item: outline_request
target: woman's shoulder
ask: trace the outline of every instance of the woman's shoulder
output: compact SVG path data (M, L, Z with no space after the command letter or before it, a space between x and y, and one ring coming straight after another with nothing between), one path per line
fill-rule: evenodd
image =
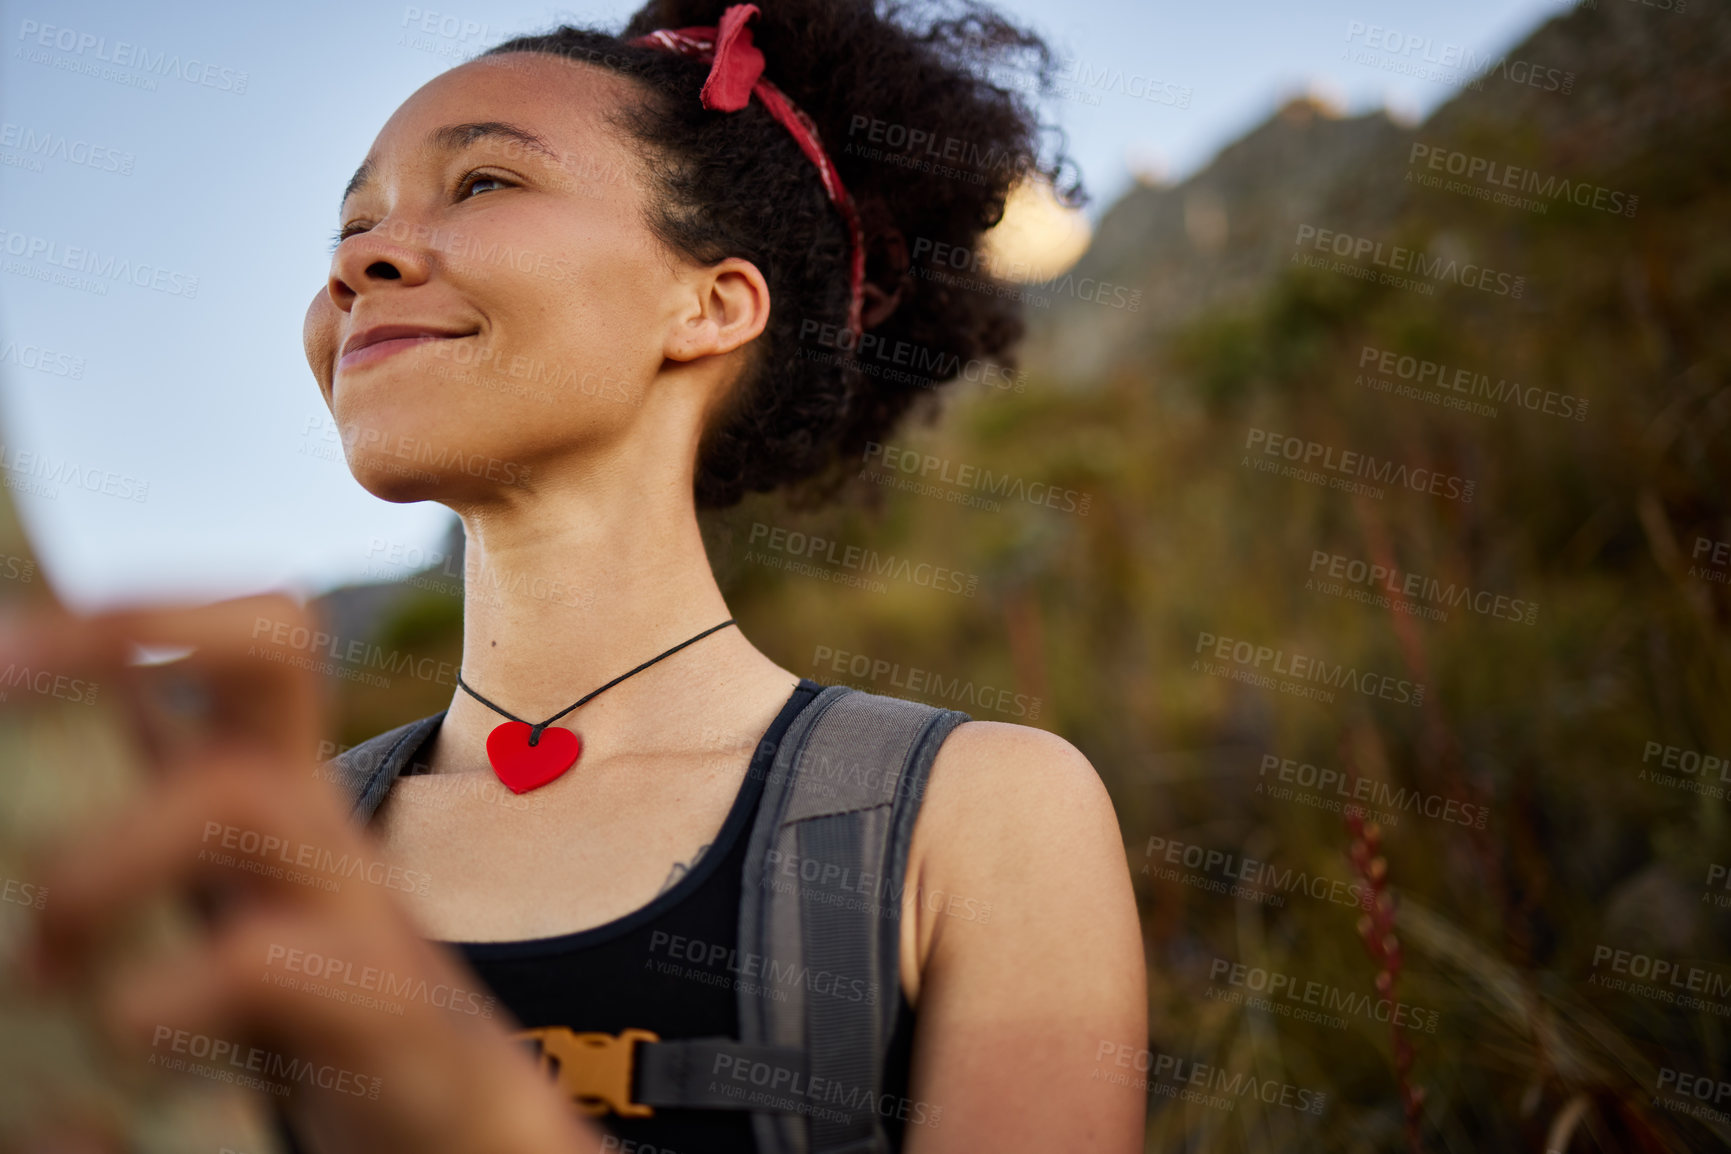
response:
M1116 824L1111 802L1100 775L1087 757L1068 740L1045 729L1012 723L971 720L956 727L941 746L932 767L927 799L955 816L1038 829L1082 818L1097 820L1102 816Z
M1072 743L1049 731L1008 723L969 720L951 732L934 761L913 838L904 907L912 900L912 923L903 934L903 968L916 972L909 998L916 998L934 956L944 955L958 972L995 973L1005 959L1018 959L1051 980L1060 970L1054 936L1071 949L1098 947L1104 956L1132 958L1131 942L1139 940L1126 851L1111 798L1095 767Z
M931 769L912 847L922 884L956 893L1002 894L1008 891L1085 886L1126 869L1126 857L1114 805L1099 774L1086 756L1065 738L1035 727L990 721L969 721L956 727L941 746Z

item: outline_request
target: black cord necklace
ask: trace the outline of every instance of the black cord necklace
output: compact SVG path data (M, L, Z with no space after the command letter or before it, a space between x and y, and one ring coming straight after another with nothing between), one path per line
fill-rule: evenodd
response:
M508 712L479 694L457 674L457 684L479 702L510 720L495 727L489 735L486 746L490 763L499 779L515 793L520 794L555 780L575 764L582 748L576 732L561 728L548 729L556 721L601 693L708 635L736 622L731 618L680 643L602 686L540 723L530 723Z

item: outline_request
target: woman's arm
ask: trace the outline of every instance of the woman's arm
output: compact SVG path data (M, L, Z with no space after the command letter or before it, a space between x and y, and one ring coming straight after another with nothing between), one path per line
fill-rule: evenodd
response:
M950 734L934 763L914 836L903 915L917 926L911 943L904 934L903 969L917 975L918 1022L910 1094L926 1108L908 1113L927 1122L907 1126L906 1154L957 1154L985 1149L1004 1154L1126 1154L1143 1149L1147 1097L1132 1075L1120 1084L1108 1080L1124 1047L1143 1048L1147 1034L1145 958L1121 832L1110 800L1094 768L1071 744L1045 731L1001 723L969 722Z
M96 676L125 690L151 754L152 777L140 797L117 816L61 846L45 880L53 898L41 913L39 969L45 982L91 982L111 1030L144 1063L183 1052L182 1040L215 1039L232 1055L248 1055L238 1071L294 1086L289 1112L319 1154L401 1150L529 1154L597 1151L604 1135L582 1119L498 1020L459 1011L459 1002L419 991L478 988L479 982L457 958L418 935L374 842L348 818L344 797L313 771L320 728L316 680L293 664L298 651L270 643L277 622L292 630L314 624L294 602L272 596L194 609L119 613L93 618L45 615L0 641L0 660ZM194 941L175 956L131 959L120 972L98 976L85 971L107 929L148 898L165 891L200 892L213 910ZM169 744L145 722L144 684L162 674L126 664L131 643L196 647L174 670L196 675L211 692L197 738ZM403 1013L387 1013L298 989L308 967L285 962L316 957L334 985L338 975L389 976ZM281 1075L309 1063L322 1071L317 1079ZM49 766L11 766L5 772L53 772Z

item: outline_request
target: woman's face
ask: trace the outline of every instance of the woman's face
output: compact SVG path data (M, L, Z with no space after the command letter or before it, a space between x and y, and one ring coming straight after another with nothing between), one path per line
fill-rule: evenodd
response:
M341 205L341 239L328 278L307 311L303 336L310 365L342 435L350 468L369 492L393 501L486 497L509 485L550 483L586 449L627 444L658 371L693 333L690 314L702 271L670 257L645 226L643 169L625 142L602 124L605 110L635 97L628 81L606 71L539 54L511 54L474 61L437 77L413 95L385 124Z

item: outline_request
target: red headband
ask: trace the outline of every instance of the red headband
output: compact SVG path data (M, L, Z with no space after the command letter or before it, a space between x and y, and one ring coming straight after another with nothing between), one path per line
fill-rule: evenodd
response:
M765 64L763 53L753 45L748 20L760 13L756 4L733 4L723 11L718 27L694 27L656 30L629 43L657 47L713 63L699 95L705 108L731 112L745 107L754 92L773 117L785 126L819 172L830 201L837 207L848 229L851 249L849 327L856 339L863 333L862 318L865 254L859 214L821 144L816 125L762 74Z

